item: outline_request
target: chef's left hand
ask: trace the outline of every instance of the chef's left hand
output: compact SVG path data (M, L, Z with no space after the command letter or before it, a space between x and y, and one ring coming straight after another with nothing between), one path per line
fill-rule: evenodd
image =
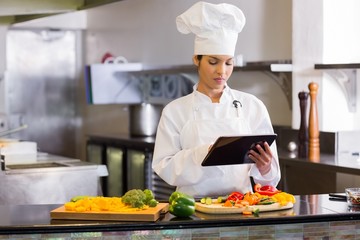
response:
M267 142L264 142L264 149L258 144L256 145L256 149L257 149L259 153L255 152L257 151L251 150L249 152L249 158L254 161L261 174L264 175L269 172L271 168L272 154L270 147Z

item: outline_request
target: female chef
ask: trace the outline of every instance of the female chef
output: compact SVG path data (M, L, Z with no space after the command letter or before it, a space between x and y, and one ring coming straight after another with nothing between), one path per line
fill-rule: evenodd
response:
M176 186L178 191L197 197L226 195L233 191L247 192L252 190L250 175L255 183L276 186L281 178L275 141L271 147L265 142L265 149L258 145L259 154L254 151L250 151L249 156L256 164L247 164L212 166L200 166L203 160L212 144L220 136L250 134L269 134L273 133L272 125L265 105L257 98L252 95L230 88L227 83L233 71L234 63L234 55L238 34L242 29L245 23L245 18L241 10L231 4L212 4L200 1L176 18L177 28L182 33L195 33L195 41L193 62L197 66L199 79L192 93L171 102L164 107L158 127L155 144L152 167L159 176L170 185Z

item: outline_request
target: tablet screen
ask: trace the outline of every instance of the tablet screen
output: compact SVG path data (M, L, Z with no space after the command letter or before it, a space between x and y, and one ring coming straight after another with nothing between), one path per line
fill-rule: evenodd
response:
M256 143L262 145L266 141L270 145L275 141L277 134L265 134L263 135L254 135L232 136L222 136L218 138L212 147L203 161L202 166L230 165L235 164L247 164L254 162L248 157L248 153L250 149L255 147Z

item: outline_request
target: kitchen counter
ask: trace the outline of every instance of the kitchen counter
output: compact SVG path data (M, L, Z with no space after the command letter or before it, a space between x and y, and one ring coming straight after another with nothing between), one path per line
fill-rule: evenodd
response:
M312 165L314 169L319 169L344 173L360 175L360 158L355 156L352 158L349 157L345 158L338 158L333 154L326 154L322 153L319 161L311 161L305 158L299 158L295 155L293 155L287 151L281 149L277 151L279 152L279 157L283 163L295 165Z
M310 195L296 196L297 201L292 209L262 213L258 217L239 214L214 215L197 212L189 218L181 219L175 217L169 213L164 214L157 222L121 222L99 221L50 220L50 211L58 207L60 205L14 205L0 206L0 234L19 237L36 238L46 237L51 238L68 238L75 237L83 239L98 237L123 237L129 239L138 236L146 236L153 239L170 239L181 238L190 239L206 235L212 239L218 239L228 237L235 239L253 237L257 235L267 238L299 239L315 237L322 239L341 237L354 238L358 235L356 229L360 222L360 213L357 209L349 208L346 202L330 200L328 194Z
M306 194L315 194L344 191L344 187L357 187L358 178L360 177L360 162L358 156L337 158L335 154L327 154L321 153L319 161L314 162L304 158L298 158L287 151L279 149L279 160L281 168L281 180L278 187L286 191L301 195Z

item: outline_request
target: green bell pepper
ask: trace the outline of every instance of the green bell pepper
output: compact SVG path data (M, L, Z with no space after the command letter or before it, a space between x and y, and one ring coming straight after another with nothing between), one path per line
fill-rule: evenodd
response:
M175 216L180 217L188 217L195 213L195 200L193 197L177 191L174 191L169 198L169 212Z

